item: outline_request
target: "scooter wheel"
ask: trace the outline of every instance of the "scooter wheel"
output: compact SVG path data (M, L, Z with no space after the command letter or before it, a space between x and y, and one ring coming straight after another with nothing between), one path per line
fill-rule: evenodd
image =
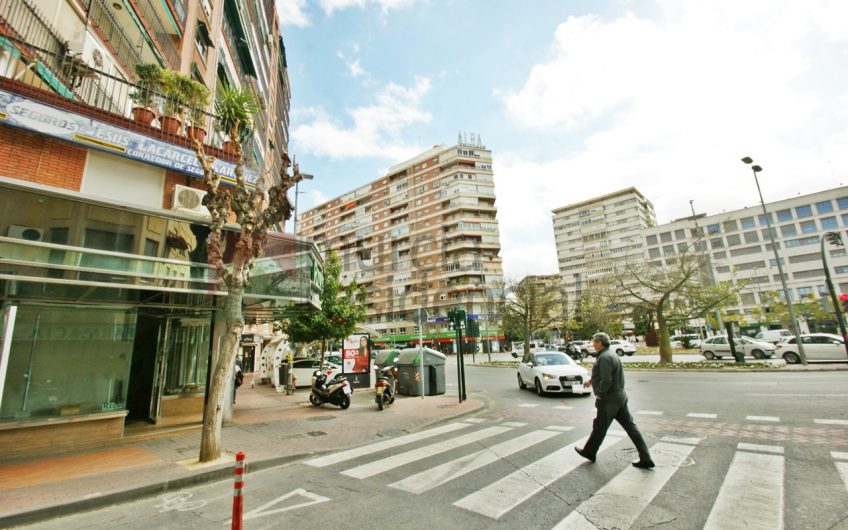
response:
M321 405L320 401L314 394L310 394L309 399L309 400L312 405L317 407Z
M395 400L395 398L393 394L389 400L388 399L388 404L393 404Z
M378 408L378 410L382 411L384 408L384 397L382 396L378 396L376 400Z
M339 406L342 410L349 408L350 404L350 400L349 396L346 395L341 398L340 397Z

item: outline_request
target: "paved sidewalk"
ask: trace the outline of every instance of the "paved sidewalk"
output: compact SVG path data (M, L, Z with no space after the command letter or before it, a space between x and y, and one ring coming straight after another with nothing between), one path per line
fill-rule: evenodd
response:
M216 462L201 465L196 462L199 451L200 425L168 430L136 430L119 445L96 450L0 463L0 528L15 526L155 494L197 483L232 477L234 454L239 451L245 452L249 471L296 461L315 454L363 444L419 430L431 424L472 413L486 406L482 399L470 398L460 404L455 393L437 396L413 397L399 396L395 403L381 412L377 410L372 389L354 390L351 407L346 411L328 404L318 409L308 403L309 388L301 388L293 395L278 394L270 385L251 385L251 374L247 374L244 385L239 389L232 424L224 426L222 448L226 453Z

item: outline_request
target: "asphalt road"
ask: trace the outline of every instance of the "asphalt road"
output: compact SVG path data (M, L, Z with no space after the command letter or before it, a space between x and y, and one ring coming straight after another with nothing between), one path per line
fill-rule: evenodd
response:
M848 372L626 372L631 411L649 443L658 466L652 471L637 470L628 464L637 457L631 443L615 425L595 465L580 459L573 450L589 433L594 413L592 397L540 396L517 387L515 369L468 366L467 393L486 397L491 405L471 418L461 418L418 433L401 433L368 445L246 475L245 528L481 528L648 528L845 528L848 523L848 415L845 411ZM228 525L232 503L232 481L223 481L42 523L37 528L214 528ZM455 365L447 364L448 393L456 393Z

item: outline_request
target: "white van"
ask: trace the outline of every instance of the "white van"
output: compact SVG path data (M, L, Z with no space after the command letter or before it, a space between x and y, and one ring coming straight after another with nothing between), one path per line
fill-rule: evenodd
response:
M771 343L776 344L781 341L785 338L793 335L789 330L785 329L777 329L775 330L767 330L759 332L755 337L756 340L758 340Z

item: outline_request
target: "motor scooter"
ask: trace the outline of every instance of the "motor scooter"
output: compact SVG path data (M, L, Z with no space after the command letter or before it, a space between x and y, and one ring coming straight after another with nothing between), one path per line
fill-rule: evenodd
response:
M382 411L385 407L394 402L396 393L397 377L398 374L397 369L394 365L388 365L382 368L375 368L376 375L375 390L376 394L375 399L379 410Z
M338 406L342 409L347 409L350 405L350 396L353 390L346 378L342 376L337 376L328 383L326 374L319 370L314 372L312 380L311 392L309 398L311 404L317 407L323 406L326 403Z
M567 342L564 347L565 352L573 359L578 362L582 360L584 356L583 352L576 346L570 342Z

